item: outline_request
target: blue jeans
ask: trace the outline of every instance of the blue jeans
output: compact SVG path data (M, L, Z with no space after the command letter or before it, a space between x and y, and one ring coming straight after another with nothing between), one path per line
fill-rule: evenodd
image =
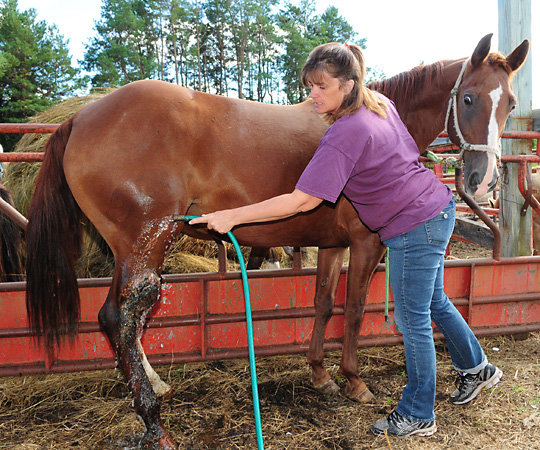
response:
M397 409L398 413L412 421L427 422L435 419L434 409L436 381L436 356L433 338L432 321L444 335L455 369L463 372L476 373L488 363L481 346L466 322L444 292L444 266L445 252L454 227L455 219L455 203L453 198L441 213L409 232L383 242L389 249L389 260L390 282L395 302L394 319L399 330L403 334L408 381Z

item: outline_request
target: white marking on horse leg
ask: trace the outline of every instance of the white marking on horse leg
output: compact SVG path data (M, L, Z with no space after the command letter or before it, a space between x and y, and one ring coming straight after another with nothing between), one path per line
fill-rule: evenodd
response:
M498 147L499 139L499 128L496 116L496 114L503 91L502 87L500 84L499 87L491 91L489 95L492 101L492 108L488 125L487 145L494 148ZM488 153L488 165L483 179L477 188L475 196L484 196L489 190L489 186L493 179L495 174L498 174L496 157L493 153Z
M142 364L150 382L155 393L159 397L163 397L171 391L171 387L167 383L163 382L157 373L153 369L148 361L144 351L141 343L139 339L137 339L137 344L141 357Z

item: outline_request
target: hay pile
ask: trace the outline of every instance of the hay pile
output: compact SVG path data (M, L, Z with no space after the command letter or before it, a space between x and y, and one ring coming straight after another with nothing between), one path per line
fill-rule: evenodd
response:
M520 341L509 337L482 338L481 343L489 359L504 371L504 378L495 388L485 391L469 405L458 407L449 403L448 396L454 389L454 376L450 372L450 358L443 343L437 343L438 363L438 381L436 407L438 432L430 438L394 438L375 437L368 431L372 423L395 408L406 380L403 349L401 345L361 349L359 356L361 375L377 396L377 401L370 405L358 405L342 397L325 398L314 392L309 383L310 371L304 355L256 358L264 442L266 450L378 450L517 449L539 449L540 419L540 334L534 333L529 339ZM128 391L119 373L110 370L77 374L20 377L0 379L0 449L64 450L69 447L84 450L133 450L142 434L142 428L135 416ZM197 363L156 368L161 376L174 387L175 396L161 406L164 422L182 449L199 450L257 449L252 407L250 374L247 359L204 363ZM340 385L345 384L338 371L340 352L332 352L327 357L327 366Z
M165 260L163 273L181 273L210 272L218 270L217 251L217 245L211 241L198 241L182 235L171 247ZM12 193L14 198L15 206L23 215L27 216L36 176L42 163L9 163L1 181ZM86 234L84 239L82 255L77 265L77 275L83 278L112 276L114 263L112 256L102 251L104 244L96 242ZM52 108L31 118L30 122L37 123L60 123L66 120L83 107L103 97L112 90L98 90L88 96L71 98ZM45 144L50 134L25 134L15 148L15 152L43 152ZM240 270L233 247L226 244L229 257L228 270ZM292 260L282 251L280 263L282 267L292 267ZM245 258L249 253L249 248L242 248ZM313 261L313 251L307 264Z

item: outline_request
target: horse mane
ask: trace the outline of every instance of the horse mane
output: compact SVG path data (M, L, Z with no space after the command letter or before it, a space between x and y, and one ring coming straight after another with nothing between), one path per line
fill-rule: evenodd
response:
M415 100L419 92L425 91L427 92L433 87L437 86L442 76L442 69L447 65L453 61L446 60L444 61L439 61L429 65L421 65L410 70L380 81L374 81L367 83L367 87L383 94L389 98L396 104L406 104ZM514 72L504 55L500 52L493 52L488 55L487 62L490 66L503 68L511 78Z
M367 84L367 87L383 94L391 99L395 104L399 104L403 102L409 102L415 98L419 93L426 89L428 91L432 86L436 86L441 78L442 69L448 62L441 61L428 65L421 65L410 70L380 81L373 81Z
M511 80L514 73L514 71L507 61L506 57L500 52L494 52L489 54L487 58L487 62L490 66L503 68L507 73Z

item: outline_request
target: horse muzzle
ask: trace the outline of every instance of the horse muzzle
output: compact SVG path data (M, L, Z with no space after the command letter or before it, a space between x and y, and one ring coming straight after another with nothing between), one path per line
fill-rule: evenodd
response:
M499 178L499 174L497 164L497 159L494 154L483 152L466 152L463 156L465 165L464 176L464 186L467 193L476 197L481 197L495 189Z

